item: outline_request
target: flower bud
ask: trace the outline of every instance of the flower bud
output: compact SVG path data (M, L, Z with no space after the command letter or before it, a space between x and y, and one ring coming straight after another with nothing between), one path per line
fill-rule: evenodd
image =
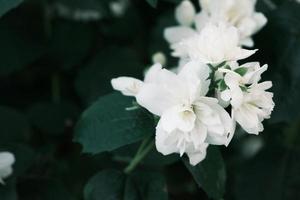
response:
M166 56L161 52L155 52L157 53L153 54L152 58L152 62L155 63L160 63L163 67L166 63Z
M194 21L194 20L196 13L194 5L188 0L184 0L176 9L175 12L175 16L179 24L183 26L191 26Z

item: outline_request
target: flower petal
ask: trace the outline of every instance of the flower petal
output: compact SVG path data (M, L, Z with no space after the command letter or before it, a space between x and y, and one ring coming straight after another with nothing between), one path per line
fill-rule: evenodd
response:
M165 29L164 32L164 37L168 42L172 44L177 43L183 40L184 39L191 37L197 34L196 31L191 28L187 27L180 26L176 26L174 27L170 27Z
M128 96L136 96L138 93L140 89L143 84L143 82L137 79L129 77L118 77L120 78L115 78L111 80L111 83L114 90L116 90L120 91L123 95Z

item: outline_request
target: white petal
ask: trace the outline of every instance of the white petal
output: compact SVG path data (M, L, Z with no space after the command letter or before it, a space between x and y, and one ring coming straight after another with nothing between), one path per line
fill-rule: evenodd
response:
M170 27L165 29L164 32L164 36L167 41L172 44L177 43L183 40L184 39L192 37L196 34L198 34L192 28L180 26L175 26L177 27Z
M158 74L162 69L162 65L160 63L156 63L153 65L146 71L145 76L144 82L147 83L155 82L156 78L157 78Z
M178 153L179 151L177 147L178 138L177 135L178 134L176 131L171 133L167 133L167 132L163 130L160 123L159 122L156 128L156 136L155 140L157 151L163 154L164 155L168 155L174 153Z
M260 124L260 122L254 108L247 106L243 106L238 109L235 109L234 111L234 115L235 119L241 126L245 131L251 134L255 134L257 135L261 129Z
M189 158L190 164L194 166L201 162L201 161L205 159L207 151L208 144L207 143L203 143L200 148L196 150L191 152L187 152L187 154Z
M210 71L209 67L205 64L201 62L197 61L191 61L187 63L186 63L181 70L178 75L181 78L188 84L190 90L190 94L194 95L195 96L204 96L208 92L210 83L210 80L208 79Z
M113 89L120 91L123 95L129 96L133 96L137 95L140 89L143 84L143 82L137 79L129 77L118 77L120 78L115 78L111 80L111 82Z
M206 126L202 123L197 122L194 128L191 132L191 138L194 144L194 148L196 149L200 147L204 142L207 137L207 130Z
M251 37L247 37L247 38L242 39L240 43L242 46L249 47L253 47L254 46L254 42L252 38Z
M253 15L255 22L256 20L257 25L256 29L254 30L254 34L255 33L260 30L263 26L265 26L267 22L267 18L261 13L256 13L255 15L254 13L254 17Z
M152 84L150 83L148 84L144 84L140 91L136 97L138 104L142 106L154 114L160 116L164 113L163 112L177 104L176 100L168 90L156 84Z
M160 121L161 121L161 125L164 130L168 132L171 132L177 129L186 132L190 131L194 128L196 116L193 111L190 107L186 107L179 105L171 108L165 111L162 115Z

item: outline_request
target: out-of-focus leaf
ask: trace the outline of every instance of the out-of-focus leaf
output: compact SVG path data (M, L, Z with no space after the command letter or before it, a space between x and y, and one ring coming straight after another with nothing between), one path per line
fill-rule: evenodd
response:
M151 6L155 8L157 5L158 0L146 0Z
M79 108L75 105L69 102L53 103L42 102L34 105L28 110L28 115L33 125L34 125L42 131L51 135L55 135L63 133L66 127L68 126L72 126L79 115Z
M49 55L49 59L55 64L62 67L64 69L68 69L81 63L83 59L87 56L92 45L93 37L93 32L91 24L86 24L82 23L63 20L61 21L57 21L52 25L52 29L51 38L48 44L50 44L48 53Z
M122 173L116 170L105 170L98 173L89 180L84 189L84 199L87 200L117 200L122 199L122 193L123 195L125 177Z
M79 142L83 147L83 152L96 154L105 151L110 151L120 147L126 145L136 142L148 135L154 133L154 120L143 110L139 109L137 110L127 111L126 108L132 106L132 98L125 97L117 93L114 93L107 95L100 98L90 107L83 113L76 127L74 141Z
M111 82L110 84L111 79L120 76L132 76L139 77L142 73L143 69L135 52L129 49L125 48L109 47L104 50L100 51L91 62L81 70L80 70L77 78L75 84L76 90L81 99L88 104L94 101L101 95L109 93L112 89ZM139 74L139 76L135 75Z
M300 152L292 149L287 149L282 147L278 145L274 146L270 145L270 146L257 155L254 159L239 166L239 172L235 172L237 176L235 188L236 195L236 199L251 200L255 199L258 200L272 199L273 200L292 200L300 198L299 190L300 184L299 170L300 166Z
M130 179L137 190L140 198L138 199L146 200L151 199L163 200L167 200L168 196L166 184L163 174L157 172L145 171L138 171L129 176Z
M192 175L199 186L200 187L205 191L210 198L217 199L222 199L224 195L225 191L226 177L226 172L225 167L222 156L220 152L217 147L210 146L208 149L207 155L205 159L197 165L195 166L190 165L189 161L186 159L183 160L185 165Z
M1 129L0 138L0 143L17 142L24 141L28 136L30 132L30 128L27 120L25 116L12 108L0 106L0 131Z
M0 17L12 9L16 7L22 3L24 1L22 0L0 0Z
M44 52L43 35L43 31L40 25L41 19L39 13L33 12L29 15L29 14L19 10L16 12L10 13L4 17L0 21L0 43L2 48L0 48L0 75L6 76L27 66L33 62L37 59L41 57ZM7 2L14 1L12 0L4 0Z

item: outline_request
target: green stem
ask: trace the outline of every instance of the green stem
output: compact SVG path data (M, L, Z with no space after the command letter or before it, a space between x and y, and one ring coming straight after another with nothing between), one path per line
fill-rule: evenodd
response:
M150 137L151 138L146 138L141 145L137 152L135 156L131 161L128 166L124 169L124 173L128 174L133 171L136 167L147 154L151 151L155 144L154 139L149 143L149 140L152 138ZM147 144L148 142L148 146Z
M60 84L59 75L56 73L52 75L51 83L52 85L52 101L55 103L59 103L60 101Z

